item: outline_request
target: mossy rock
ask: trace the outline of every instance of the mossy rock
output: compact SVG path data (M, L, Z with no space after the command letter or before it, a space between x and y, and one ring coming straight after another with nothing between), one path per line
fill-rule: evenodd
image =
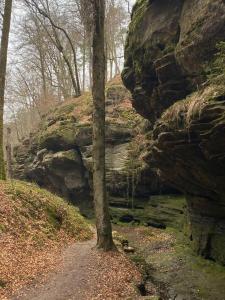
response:
M64 169L68 171L71 169L72 170L74 170L75 167L82 167L81 158L77 151L72 149L72 150L65 151L61 151L56 153L49 153L46 155L45 155L43 160L43 164L48 167L49 170L52 171L56 172L57 170L63 172Z
M75 145L75 140L76 136L79 131L79 130L76 125L76 124L67 122L69 123L63 124L59 122L58 122L48 127L44 130L39 133L39 148L42 149L47 148L45 149L52 150L69 149Z

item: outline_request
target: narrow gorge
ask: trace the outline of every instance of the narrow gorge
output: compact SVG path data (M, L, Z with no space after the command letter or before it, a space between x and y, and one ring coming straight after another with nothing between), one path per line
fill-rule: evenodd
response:
M107 217L114 243L119 250L116 255L110 252L117 267L119 262L117 254L130 263L121 273L128 280L127 291L132 288L131 298L126 298L126 289L122 292L124 284L115 273L111 278L106 257L104 253L105 271L103 281L110 278L106 292L97 295L95 299L106 299L115 278L115 284L122 296L113 299L190 300L225 300L225 0L129 0L124 3L106 1L106 60L105 109L105 156L106 194ZM81 25L88 28L83 37L83 30L78 37L82 42L76 40L78 52L78 73L73 80L78 81L83 76L83 91L74 93L70 76L63 58L63 53L59 52L59 66L50 65L46 73L53 71L52 77L46 79L51 89L44 102L40 93L40 107L32 100L32 108L19 110L14 122L11 116L6 133L7 146L13 147L10 159L12 176L8 181L1 183L3 191L0 195L4 201L2 217L4 227L0 227L0 234L4 232L6 225L10 223L6 216L8 199L18 199L21 204L18 231L26 216L25 226L32 221L37 201L38 213L35 222L43 217L53 226L49 234L47 227L42 230L51 243L52 231L59 239L57 247L65 246L66 242L60 237L62 227L66 234L71 225L76 235L81 221L81 237L76 240L83 241L91 238L96 220L94 197L96 190L94 186L95 163L93 145L93 118L92 71L92 38L88 34L91 24L82 23L87 16L83 12ZM93 263L92 253L95 237L85 245L88 258L76 244L77 254L89 264ZM21 129L13 123L20 121L21 116L29 119L36 118L34 126L21 122ZM101 267L101 258L97 254L92 272L93 279ZM40 1L35 18L38 25L40 15L48 24L49 18L40 13L40 7L45 8ZM72 72L76 72L73 63L74 51L57 47L64 51L72 62ZM58 91L54 86L55 75L63 75L57 84ZM117 36L113 36L113 31L117 26L121 27ZM11 129L14 141L10 144L8 133ZM73 279L69 270L70 282L74 292ZM138 283L131 280L132 274L139 279ZM74 236L67 235L63 239L70 241ZM1 285L0 273L0 294L7 284ZM47 293L49 300L53 300L50 289ZM78 0L78 9L85 3ZM83 276L88 277L88 265ZM68 219L67 214L78 221ZM83 262L78 267L83 271ZM52 30L54 37L57 28ZM76 275L79 285L80 276ZM86 292L82 282L81 288ZM16 139L15 127L18 131Z

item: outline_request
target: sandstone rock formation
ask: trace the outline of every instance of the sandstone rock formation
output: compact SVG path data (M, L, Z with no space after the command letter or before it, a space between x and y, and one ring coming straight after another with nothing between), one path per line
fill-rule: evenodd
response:
M38 131L36 133L14 149L15 166L14 173L15 178L33 181L71 200L76 203L90 198L91 189L92 155L91 97L89 92L78 99L67 101L45 116ZM121 84L121 80L117 78L107 86L106 95L106 154L107 188L110 195L125 198L128 196L145 196L151 193L158 193L167 188L158 178L154 172L154 170L141 168L139 156L139 148L143 143L141 130L141 126L143 119L136 114L129 101L130 95L127 89ZM132 155L133 151L137 148L135 155L137 156ZM142 137L136 140L137 135Z
M224 39L225 5L223 0L208 0L204 1L200 0L161 0L157 1L147 0L138 0L134 8L127 41L125 54L126 58L125 67L123 71L123 80L126 86L131 90L133 97L133 104L137 111L144 116L154 121L159 117L162 111L178 100L183 98L198 87L200 83L204 81L203 71L205 63L212 58L216 42Z
M139 0L134 8L126 46L126 60L123 75L123 80L126 86L131 90L133 98L132 104L140 114L151 121L152 127L152 133L149 137L146 160L148 164L157 168L160 175L185 194L187 199L189 216L187 229L194 248L201 255L225 264L225 210L224 185L225 179L224 162L225 144L224 140L225 118L225 90L224 85L213 84L206 79L205 68L213 61L217 42L225 40L225 3L221 0L171 0L167 1Z

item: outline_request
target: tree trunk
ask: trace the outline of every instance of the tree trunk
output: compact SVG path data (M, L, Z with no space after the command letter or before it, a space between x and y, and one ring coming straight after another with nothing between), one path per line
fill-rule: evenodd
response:
M91 43L90 41L89 50L89 82L90 88L91 90L93 85L92 70L92 54Z
M83 47L83 73L82 78L83 76L82 80L83 84L82 82L82 89L84 93L85 90L85 77L86 73L85 75L86 71L86 32L84 28L84 32Z
M1 42L0 57L0 179L6 179L4 160L3 141L3 123L4 103L5 85L6 69L7 61L8 43L10 27L11 16L12 6L12 0L5 0L3 23Z
M12 154L11 137L11 130L8 126L7 131L6 149L7 165L7 178L12 179L13 172L12 165Z
M93 46L93 89L92 87L94 109L93 107L93 180L94 198L96 218L97 236L97 248L107 251L115 249L112 237L112 231L109 212L109 208L106 193L105 163L105 65L104 42L104 31L105 9L105 0L93 0L94 16L94 23Z

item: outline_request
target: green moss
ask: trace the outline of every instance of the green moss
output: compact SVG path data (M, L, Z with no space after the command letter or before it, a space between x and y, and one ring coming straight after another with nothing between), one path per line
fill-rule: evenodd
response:
M222 300L225 293L225 268L217 264L212 261L206 260L196 255L191 249L189 241L185 238L181 232L173 228L167 228L166 231L155 230L146 228L145 230L139 230L137 235L133 234L133 228L127 237L136 249L137 264L145 265L146 274L150 274L152 282L156 284L163 296L166 291L164 287L169 287L170 291L184 299L207 300Z
M225 264L225 236L220 235L222 234L212 235L211 245L212 243L212 248L211 253L213 258L215 257L218 261L224 264Z
M119 222L120 217L127 214L132 215L135 219L140 221L140 224L145 225L149 221L154 221L157 223L162 223L172 228L177 228L182 229L184 222L184 215L179 212L182 212L186 203L184 197L174 196L152 196L149 201L138 199L134 199L134 205L134 209L130 208L125 209L125 208L122 209L114 207L110 208L112 219L113 217L113 222L117 224L123 225L125 224ZM130 204L129 200L126 201L128 206ZM134 220L133 225L138 225ZM135 208L136 206L141 208Z
M48 127L44 130L39 133L39 144L41 149L44 148L51 149L51 148L56 146L61 143L63 143L66 145L73 145L75 140L75 138L78 132L78 127L72 122L68 122L67 124L63 124L59 122L58 122Z
M48 113L47 118L47 119L51 119L56 121L63 120L63 119L66 120L70 118L71 118L71 114L72 114L76 106L76 103L72 102L73 103L65 103L59 106L58 106Z
M137 0L133 8L132 17L132 22L130 23L129 32L133 32L137 30L137 28L141 23L143 21L143 17L149 5L149 0Z
M224 84L225 74L225 42L223 41L221 42L219 42L216 46L217 51L212 61L208 63L205 67L205 73L207 76L210 82L220 84Z
M73 206L68 204L62 199L45 190L40 188L33 184L16 181L10 182L12 183L7 182L3 185L4 191L15 204L17 209L14 210L14 216L10 216L17 221L15 228L10 228L10 224L4 224L5 232L14 230L16 233L17 227L21 230L20 234L25 238L32 233L31 228L35 229L34 232L33 239L40 241L42 241L46 238L56 238L56 234L61 228L70 236L78 240L87 239L91 237L92 235L89 225L79 213L77 209Z
M0 149L0 180L4 180L6 179L5 164L3 150L1 146Z
M67 104L62 106L55 110L56 114L59 115L65 115L63 114L67 115L73 112L76 106L76 104L74 103L69 103L71 104Z

